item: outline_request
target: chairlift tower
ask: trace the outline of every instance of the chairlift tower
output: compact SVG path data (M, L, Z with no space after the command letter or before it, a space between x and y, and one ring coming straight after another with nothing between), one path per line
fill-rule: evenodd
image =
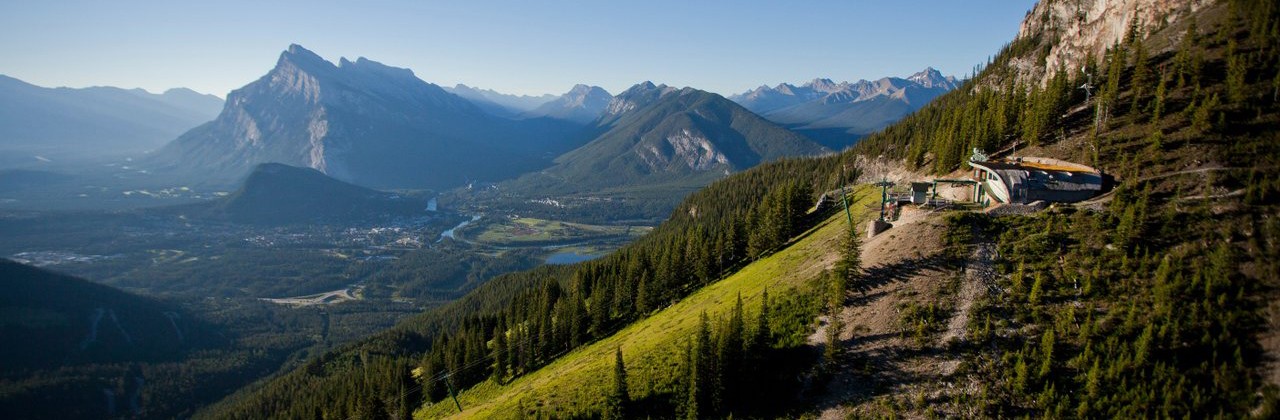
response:
M880 208L880 212L879 221L885 221L886 214L885 213L885 209L888 199L887 189L895 185L893 182L887 181L887 179L882 178L882 181L878 182L872 185L878 186L882 188L882 198Z
M1081 70L1087 77L1087 81L1078 88L1085 90L1086 94L1086 104L1090 101L1091 97L1091 92L1094 87L1093 82L1093 77L1092 73L1088 73L1086 67L1082 67Z

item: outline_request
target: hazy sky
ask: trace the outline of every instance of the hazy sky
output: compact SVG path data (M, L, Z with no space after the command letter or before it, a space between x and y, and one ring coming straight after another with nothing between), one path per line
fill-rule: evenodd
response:
M204 1L13 1L0 3L0 73L43 86L94 86L140 87L156 92L178 85L221 96L265 74L288 44L298 43L331 61L361 56L390 65L410 68L423 80L447 86L460 83L519 94L563 93L576 83L598 84L614 94L640 81L695 87L727 95L765 84L799 82L818 77L846 80L908 75L930 65L949 75L963 76L1013 38L1032 0L828 1L708 1L704 0L586 1L325 1L220 0Z

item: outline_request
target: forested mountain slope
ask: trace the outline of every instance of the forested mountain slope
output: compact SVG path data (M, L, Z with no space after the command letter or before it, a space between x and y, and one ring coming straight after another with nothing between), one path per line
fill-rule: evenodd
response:
M1276 386L1275 304L1280 268L1272 259L1280 239L1277 206L1280 115L1275 93L1280 89L1280 11L1274 2L1224 1L1220 2L1161 2L1134 15L1131 1L1109 8L1066 2L1044 2L1029 15L1022 34L971 83L856 147L858 152L941 173L967 168L961 163L975 146L1000 155L1050 156L1094 165L1117 177L1116 191L1086 204L1027 217L967 217L954 220L971 229L970 247L992 247L999 276L991 279L965 325L965 341L945 347L968 364L944 380L970 390L959 396L926 384L905 391L861 393L842 409L865 417L885 414L1083 417L1274 417ZM1025 63L1049 63L1057 51L1073 48L1082 54L1107 35L1116 36L1103 53L1084 60L1084 73L1065 67L1047 73ZM1126 32L1075 30L1120 22ZM1075 13L1077 7L1087 11L1076 24L1053 13ZM944 322L953 303L945 298L936 302ZM924 343L940 341L940 331L925 329ZM916 394L940 395L925 405L909 398ZM882 382L874 373L854 375L854 381ZM1092 73L1093 95L1076 88L1088 82ZM854 352L850 360L866 360Z
M837 187L842 161L834 156L823 159L783 160L748 170L690 196L672 215L671 219L648 235L606 257L573 266L549 267L498 277L453 304L423 314L386 333L316 359L258 389L212 407L203 413L212 417L264 415L269 412L301 416L317 412L345 415L363 412L409 413L428 396L434 401L443 397L442 381L416 381L409 371L420 366L419 377L430 379L449 371L455 388L462 389L484 382L494 373L489 344L497 330L520 335L515 341L528 343L523 356L507 368L507 377L517 377L555 360L560 353L608 336L632 322L674 303L700 288L735 271L745 262L771 254L795 234L805 231L819 219L806 215L816 192Z
M268 225L319 223L331 223L358 220L368 220L372 217L408 216L425 213L426 200L410 198L357 186L331 178L314 169L296 167L275 163L259 164L245 180L240 188L215 204L209 213L216 217L224 217L235 222Z
M496 395L508 381L533 387L569 364L560 355L593 354L591 360L573 359L599 372L610 350L590 343L618 343L671 306L731 284L734 273L751 260L798 254L782 245L815 222L803 213L819 192L834 189L860 155L945 174L960 168L974 146L1000 157L1011 152L1068 159L1096 166L1119 178L1115 191L1093 202L1030 216L993 217L960 213L950 219L956 253L980 246L998 249L993 276L960 325L961 341L941 348L960 360L948 376L918 388L870 387L841 402L843 410L869 415L938 415L1088 417L1266 417L1274 416L1277 342L1277 252L1280 235L1276 203L1280 188L1277 90L1280 86L1280 9L1269 1L1226 1L1214 3L1161 2L1164 18L1139 24L1085 68L1097 87L1090 96L1074 89L1089 79L1064 68L1041 85L1016 63L1038 62L1071 35L1032 31L1022 34L971 81L843 154L767 164L728 177L691 196L652 234L606 258L566 268L546 269L500 277L451 307L428 313L386 334L314 360L253 392L208 410L208 416L327 415L409 414L419 403L446 399L445 383L470 395ZM664 390L639 380L659 373L632 371L621 407L657 407L688 411L690 406L727 408L694 379ZM874 384L907 379L880 375L866 356L833 343L819 372ZM953 318L955 305L944 296L903 318L903 331L930 343L940 339L938 324ZM864 267L832 307L859 305L853 291L881 279L874 267ZM617 405L597 399L561 408L590 417L615 412ZM963 384L974 392L930 394L949 383ZM530 402L512 416L555 409ZM720 331L735 331L743 316L729 316ZM503 399L520 407L522 386ZM773 395L770 402L792 401L793 395ZM752 410L729 405L727 411L750 415ZM445 403L421 414L445 414ZM623 361L638 363L623 344ZM694 377L663 371L663 377Z

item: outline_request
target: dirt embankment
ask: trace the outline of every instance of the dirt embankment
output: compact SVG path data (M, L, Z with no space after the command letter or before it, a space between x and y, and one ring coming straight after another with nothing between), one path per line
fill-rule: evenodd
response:
M924 416L927 410L950 416L974 416L963 407L937 403L954 400L954 396L977 389L975 379L956 372L961 360L946 350L965 339L971 310L975 301L987 292L996 275L991 265L995 251L990 243L973 247L970 260L962 267L946 263L943 239L947 227L939 213L908 207L892 229L863 242L862 259L865 277L849 294L841 316L841 360L818 402L819 416L824 419L842 419L852 414L869 415L894 413L908 417ZM930 305L936 308L937 318L929 333L917 334L902 320L909 307L925 307ZM816 347L824 344L824 332L811 337L810 343Z

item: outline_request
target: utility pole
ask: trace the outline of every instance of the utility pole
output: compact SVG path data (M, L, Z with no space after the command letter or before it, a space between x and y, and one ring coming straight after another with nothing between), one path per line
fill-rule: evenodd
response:
M463 411L459 401L456 396L456 394L449 379L452 374L451 372L443 377L450 395L454 402L460 414Z
M846 182L845 177L845 167L843 164L841 167L840 186L842 202L847 219L849 228L851 230L853 229L853 225L846 191L845 190L845 186Z

